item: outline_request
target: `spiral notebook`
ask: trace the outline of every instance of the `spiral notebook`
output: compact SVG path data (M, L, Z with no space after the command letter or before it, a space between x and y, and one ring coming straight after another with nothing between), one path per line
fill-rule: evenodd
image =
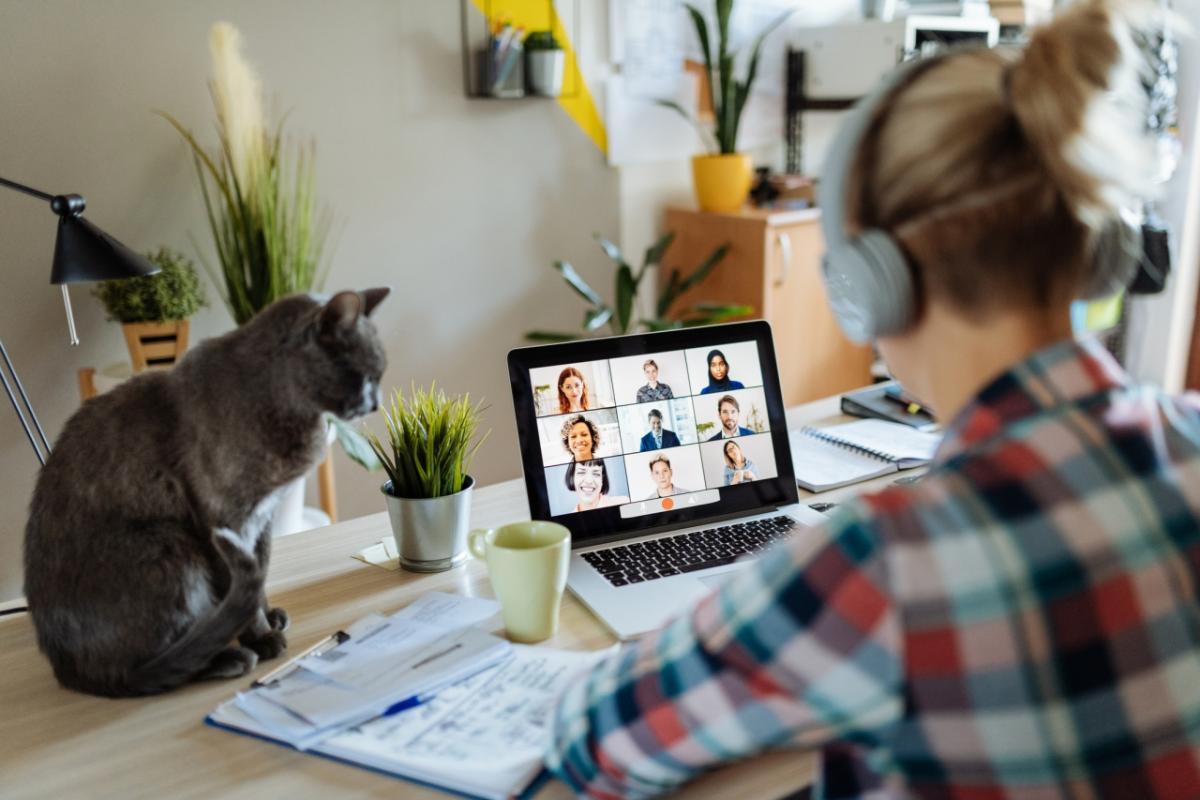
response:
M874 419L866 419L819 429L808 427L789 433L797 484L808 491L821 492L887 475L891 473L927 465L931 460L941 439L940 435L919 431L897 423Z

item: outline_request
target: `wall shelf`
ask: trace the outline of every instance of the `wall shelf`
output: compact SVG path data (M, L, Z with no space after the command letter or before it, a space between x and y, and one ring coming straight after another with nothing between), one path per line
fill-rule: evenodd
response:
M533 14L515 15L509 11L514 4L503 0L460 0L461 22L461 51L464 93L469 99L508 100L531 99L554 100L564 97L580 96L582 79L578 70L573 68L572 59L577 56L580 38L581 0L544 0L544 10ZM503 76L498 76L491 62L492 30L506 21L511 21L515 26L523 28L522 36L534 31L552 30L565 50L561 92L556 95L539 94L531 91L529 77L526 73L527 55L523 51Z

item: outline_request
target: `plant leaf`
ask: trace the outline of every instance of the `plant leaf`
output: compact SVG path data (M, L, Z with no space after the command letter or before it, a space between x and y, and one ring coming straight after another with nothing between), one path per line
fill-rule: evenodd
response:
M709 100L716 115L719 111L716 101L714 79L715 75L712 54L706 21L702 12L693 5L685 3L685 7L690 15L700 43L708 76Z
M664 107L672 109L679 113L683 117L696 129L704 143L711 153L719 150L719 145L712 132L675 101L662 99L657 99L655 103Z
M730 245L727 243L720 246L715 250L708 257L687 279L683 281L680 290L680 294L684 293L702 282L728 252Z
M546 331L535 331L526 332L525 338L531 341L550 342L552 343L573 341L578 339L579 335L575 333L570 333Z
M734 318L754 316L754 307L747 305L727 305L704 303L694 305L691 310L697 315L684 319L682 323L684 327L692 327L720 323Z
M659 318L657 319L644 319L640 320L641 324L645 326L649 331L654 332L677 329L683 327L684 323L678 320L668 320Z
M613 332L621 336L628 332L628 328L631 317L637 290L637 283L630 268L627 264L622 264L618 270L617 275L616 325Z
M669 308L677 298L680 291L680 273L677 268L673 268L669 275L667 283L660 294L656 308L656 313L659 318L665 317Z
M607 306L602 306L590 309L586 312L583 325L586 331L590 333L597 330L610 320L613 314L613 310Z
M744 106L747 100L756 77L762 46L766 37L778 27L793 13L794 9L790 9L779 15L766 26L755 39L748 65L747 75L744 82L735 82L735 92L736 112L734 116L734 142L736 145L736 132L739 125Z
M579 294L593 305L598 306L604 305L604 301L587 283L577 272L571 264L565 261L555 261L554 267L568 284Z
M339 443L349 458L371 472L381 468L382 464L367 438L347 422L332 414L326 414L325 417L328 425L334 429Z
M654 265L658 265L661 261L666 251L674 240L675 236L675 232L668 232L661 237L652 246L647 249L642 267L643 271L648 267Z

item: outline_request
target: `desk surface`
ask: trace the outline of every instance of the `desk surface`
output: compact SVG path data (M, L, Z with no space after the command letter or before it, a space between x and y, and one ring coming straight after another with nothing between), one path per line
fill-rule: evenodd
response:
M5 797L119 796L178 797L394 797L399 790L407 797L444 797L432 790L208 727L202 722L206 714L249 682L244 680L195 684L159 698L112 700L78 694L59 687L38 648L28 615L0 618L0 779ZM438 590L493 597L483 564L475 561L435 576L389 571L354 560L351 556L391 532L385 512L276 540L267 587L272 604L284 607L291 614L290 650L293 654L372 611L391 613L427 591ZM792 751L769 754L713 773L687 787L688 797L780 797L812 780L816 756ZM478 489L472 509L472 525L486 527L528 516L523 483L520 479ZM568 593L564 600L560 633L547 644L568 649L601 649L615 641L602 625ZM839 421L837 397L796 407L788 412L789 428ZM887 482L882 480L820 495L829 501ZM565 785L551 781L538 796L548 798L569 797ZM267 672L276 662L264 662L257 672Z

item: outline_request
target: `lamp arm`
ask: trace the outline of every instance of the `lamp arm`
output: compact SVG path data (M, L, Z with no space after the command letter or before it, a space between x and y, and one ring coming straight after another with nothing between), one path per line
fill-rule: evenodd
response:
M3 361L3 368L0 368L0 381L40 462L44 466L47 458L52 449L2 341L0 339L0 355ZM14 392L13 385L18 393L41 440L42 448L35 438L28 422ZM12 385L5 373L5 367L12 380ZM42 446L46 452L43 454Z
M86 207L86 200L79 195L74 194L66 195L52 195L10 180L0 177L0 185L48 202L55 213L61 216L82 214Z

